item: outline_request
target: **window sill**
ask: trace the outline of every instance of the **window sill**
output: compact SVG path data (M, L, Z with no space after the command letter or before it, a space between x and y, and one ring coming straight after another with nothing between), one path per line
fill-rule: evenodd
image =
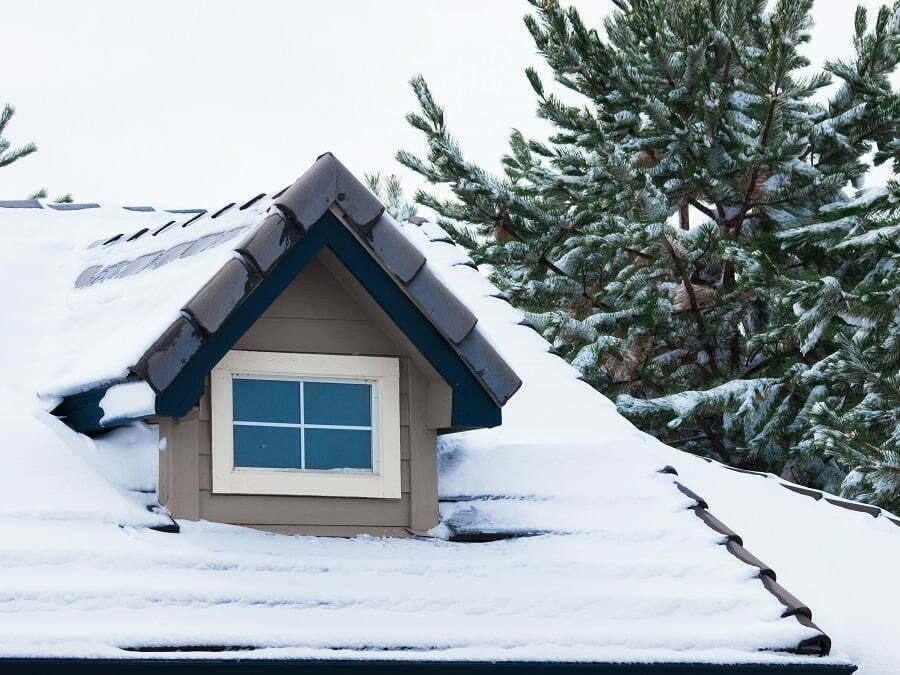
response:
M213 494L238 494L300 496L354 497L362 498L401 499L401 489L399 480L388 480L385 476L374 473L252 469L233 469L215 482Z

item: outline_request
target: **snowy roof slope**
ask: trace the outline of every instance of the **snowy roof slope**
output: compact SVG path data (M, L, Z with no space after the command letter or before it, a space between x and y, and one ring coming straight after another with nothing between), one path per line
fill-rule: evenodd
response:
M803 620L803 608L760 576L760 569L730 534L674 482L679 480L706 497L708 484L719 481L709 466L644 436L617 414L613 405L587 385L521 319L435 225L406 225L402 230L477 316L487 336L523 379L523 388L505 407L502 427L444 437L439 468L443 523L434 534L455 539L479 533L545 533L476 545L441 540L320 539L271 535L223 525L183 523L179 536L144 530L116 515L129 507L110 503L95 518L56 517L48 507L27 519L2 513L12 502L0 494L0 595L7 611L0 613L0 655L136 656L120 648L187 645L252 646L254 656L339 658L506 659L629 661L836 663L839 658L816 659L777 651L824 645L823 633ZM63 232L49 220L43 227L11 234L46 267L29 272L38 289L28 289L15 323L0 330L0 358L9 366L22 410L35 384L8 351L33 354L31 342L41 335L43 351L67 350L67 360L79 357L47 312L70 309L43 284L41 273L65 262L78 246L72 280L83 270L89 241L149 222L150 212L127 213L129 228L111 228L98 214ZM42 430L13 418L0 428L0 454L37 443L65 461L83 460L83 437L60 425L53 427L60 444L51 444ZM122 477L106 468L107 486L80 480L63 492L71 504L92 504ZM743 481L728 498L741 518L752 511L758 493L750 477L715 469ZM28 489L40 491L41 470L17 476ZM660 473L666 466L701 466L696 475ZM202 276L187 259L176 264L188 281ZM126 277L86 288L89 293L130 283ZM4 265L17 266L22 250L2 252ZM128 303L127 293L109 291L109 302ZM810 588L814 597L800 596L817 610L821 592ZM52 377L59 365L39 364L43 373ZM143 436L135 444L152 451L155 443ZM712 500L711 512L733 526ZM224 220L217 232L240 226ZM165 292L180 285L175 273ZM782 489L792 500L807 499Z
M147 348L172 322L182 307L229 257L240 233L259 221L272 199L263 198L243 209L233 206L218 215L160 210L136 211L126 207L89 205L85 208L58 210L48 203L42 208L17 208L0 205L0 221L9 250L2 267L13 286L3 290L4 317L0 318L0 370L7 381L13 380L43 393L70 393L91 384L122 379ZM121 263L138 262L144 255L171 252L149 275ZM22 342L22 334L34 337Z
M43 523L57 523L69 528L80 527L82 523L99 523L106 526L157 527L171 525L171 518L148 510L147 505L155 503L155 494L146 494L148 486L135 473L148 468L141 465L141 453L128 453L127 447L113 450L84 436L72 436L71 430L49 414L28 404L28 399L15 393L0 382L0 453L3 469L0 473L0 521L38 527ZM118 432L119 439L125 441L127 432ZM131 465L122 467L123 459ZM139 439L146 446L147 438Z

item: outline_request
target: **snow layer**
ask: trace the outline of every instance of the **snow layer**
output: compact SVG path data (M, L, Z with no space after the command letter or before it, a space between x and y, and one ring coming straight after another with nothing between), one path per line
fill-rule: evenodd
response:
M144 496L129 491L129 486L112 482L91 464L102 463L97 447L89 438L76 434L58 420L0 384L0 466L0 519L5 527L10 524L40 530L44 522L63 523L62 527L77 530L76 521L89 521L112 525L151 526L167 524L169 520L147 510ZM8 539L0 547L0 551L10 544Z
M743 535L750 550L799 578L805 565L822 565L812 576L821 581L828 570L853 568L843 545L823 557L814 535L792 539L778 528L788 507L799 529L806 527L808 502L771 482L780 499L770 510L758 505L769 496L766 479L727 472L659 444L630 425L535 333L476 271L464 265L465 253L410 224L403 229L479 317L479 326L524 380L523 388L505 407L502 427L445 437L440 450L441 533L472 531L545 532L540 536L483 544L452 543L439 538L338 540L274 535L225 525L183 522L179 536L144 529L162 518L144 508L155 472L156 437L151 427L136 423L91 442L34 407L33 394L52 382L59 391L83 382L86 373L99 380L120 377L142 339L147 342L229 253L229 247L173 264L168 270L69 292L78 272L107 254L84 249L88 241L124 230L120 216L137 230L144 215L102 209L38 215L40 223L23 217L1 262L12 272L11 311L0 326L0 375L13 389L1 389L0 453L14 469L0 479L0 655L147 657L121 647L191 645L254 646L259 650L231 655L269 657L732 662L838 662L844 649L871 663L900 663L895 647L877 643L875 623L890 625L873 597L782 580L813 608L817 622L835 639L836 657L812 660L777 652L815 633L788 616L748 567L726 552L721 538L697 518L662 466L684 467L683 481L710 501L713 512ZM881 528L867 530L867 546L891 552L898 535ZM896 572L879 566L865 571L887 585ZM822 521L848 515L828 506ZM117 344L116 330L128 332L128 349ZM215 221L215 229L230 229L240 223ZM99 345L86 340L99 329L104 338Z
M858 675L890 674L900 672L900 646L897 610L900 605L900 586L896 582L900 566L900 528L886 514L878 517L839 508L822 499L818 501L782 488L783 481L774 476L765 477L738 473L682 453L676 453L682 455L673 462L686 484L693 486L708 502L712 512L743 536L747 547L778 572L778 582L809 604L818 623L852 662L860 666Z
M231 255L239 236L194 256L177 259L154 270L119 279L113 279L81 289L73 287L80 273L91 266L112 264L176 246L208 234L249 226L257 222L272 200L265 197L243 211L234 206L214 219L207 215L181 228L193 215L156 211L131 211L117 206L72 210L0 208L0 222L5 240L0 262L5 277L0 292L4 312L0 316L0 380L27 391L63 395L94 385L123 379L145 350L173 321L187 302ZM90 247L90 243L124 233L122 240L146 227L151 231L134 240ZM173 219L176 223L155 237L150 233Z
M147 383L142 381L134 381L111 386L104 394L100 402L100 406L103 412L103 416L100 421L102 423L136 417L151 416L155 413L155 393Z

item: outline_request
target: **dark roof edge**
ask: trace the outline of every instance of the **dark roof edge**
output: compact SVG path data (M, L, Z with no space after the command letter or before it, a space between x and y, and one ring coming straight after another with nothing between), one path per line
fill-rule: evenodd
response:
M661 673L668 675L702 675L706 673L736 673L740 675L765 675L801 672L822 675L852 675L858 668L851 664L781 663L705 663L701 662L633 663L587 662L395 660L385 658L374 660L324 659L320 660L248 658L247 652L233 651L233 658L170 658L171 651L166 650L166 658L0 658L0 666L4 673L36 675L64 672L69 675L100 675L136 672L146 675L181 673L191 674L240 672L262 675L296 673L300 667L305 675L320 675L349 672L379 675L404 675L411 674L452 675L461 671L483 673L528 674L555 673L559 675L574 673L641 675Z
M831 638L812 621L812 612L809 607L777 583L775 571L743 547L743 539L709 511L708 502L675 479L673 484L683 494L696 503L688 508L708 527L724 537L721 542L729 553L745 564L758 568L758 577L766 590L772 594L785 608L781 618L793 616L800 624L815 629L819 634L803 640L795 646L771 650L814 656L827 656L831 649ZM677 470L668 465L659 470L659 473L678 476Z

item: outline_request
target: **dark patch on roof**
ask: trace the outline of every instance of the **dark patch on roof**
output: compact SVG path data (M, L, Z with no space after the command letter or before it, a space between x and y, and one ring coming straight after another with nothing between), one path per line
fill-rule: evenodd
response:
M156 236L160 234L172 226L176 221L171 220L166 223L152 232L152 236Z
M169 523L167 524L152 526L149 529L165 533L180 533L180 527L177 522L173 519L168 511L157 503L152 503L147 505L147 510L151 512L159 515L168 519Z
M204 209L165 209L165 212L169 213L180 214L202 214L207 211Z
M245 230L247 226L241 226L230 230L208 234L194 240L177 244L166 250L159 250L142 255L134 259L119 261L105 266L93 265L81 273L76 281L76 288L83 288L116 278L122 278L134 275L149 269L157 269L177 259L190 257L231 240L241 232ZM129 240L136 238L134 234ZM117 239L123 235L117 235Z
M210 216L213 220L228 210L235 205L235 202L230 202L232 203L227 204L214 213Z
M249 645L163 645L159 646L147 646L119 647L122 651L145 653L163 653L194 652L211 652L215 653L222 652L247 651L254 651L258 647Z
M124 206L123 208L126 210L140 212L153 212L156 210L151 206Z
M85 285L94 285L117 277L132 261L130 260L124 260L105 267L98 271L90 280L91 281Z
M93 265L81 272L75 282L75 288L83 288L91 285L95 276L104 267L101 265Z
M120 233L109 238L102 242L102 246L103 244L105 246L111 244L121 239L123 235L124 234Z
M183 253L189 249L193 245L194 241L186 241L178 244L164 251L162 255L153 262L150 269L156 269L181 257Z
M187 226L201 218L207 212L204 210L197 212L191 212L197 214L182 223L181 227L187 227Z
M670 465L666 465L661 469L657 472L664 474L679 475L676 469Z
M31 199L27 200L0 200L0 208L43 208L39 201L35 199Z
M499 529L490 531L486 530L474 531L466 531L452 532L447 538L448 541L459 543L487 543L506 540L546 535L552 533L548 531L538 530L501 530Z
M126 241L129 242L133 241L139 238L149 230L149 228L142 228L127 238Z
M55 210L65 211L74 210L80 210L98 208L101 206L96 203L48 203L47 206Z
M164 251L158 250L153 252L140 256L129 263L117 276L117 278L121 278L137 274L148 268Z
M839 663L796 662L792 663L641 662L637 663L573 661L518 661L430 660L424 656L430 650L419 647L398 645L388 649L355 644L351 647L358 652L371 652L381 655L374 658L341 659L333 658L312 659L300 658L240 658L240 651L228 652L229 656L196 658L173 656L187 650L191 645L172 645L171 656L163 659L157 656L121 658L0 658L0 666L7 675L62 673L69 675L127 675L134 672L143 675L158 675L174 673L239 673L249 675L295 674L312 675L356 674L375 675L458 675L462 673L476 673L480 675L649 675L656 672L671 675L704 675L712 673L734 675L783 675L808 672L817 675L851 675L857 666ZM418 653L415 659L384 658L391 653ZM217 645L198 645L205 651L216 651ZM328 648L336 653L347 646L333 645ZM167 651L165 647L148 647L154 651ZM248 647L234 645L239 651Z
M238 210L244 210L258 201L262 198L265 197L266 193L260 193L247 201L240 206Z

